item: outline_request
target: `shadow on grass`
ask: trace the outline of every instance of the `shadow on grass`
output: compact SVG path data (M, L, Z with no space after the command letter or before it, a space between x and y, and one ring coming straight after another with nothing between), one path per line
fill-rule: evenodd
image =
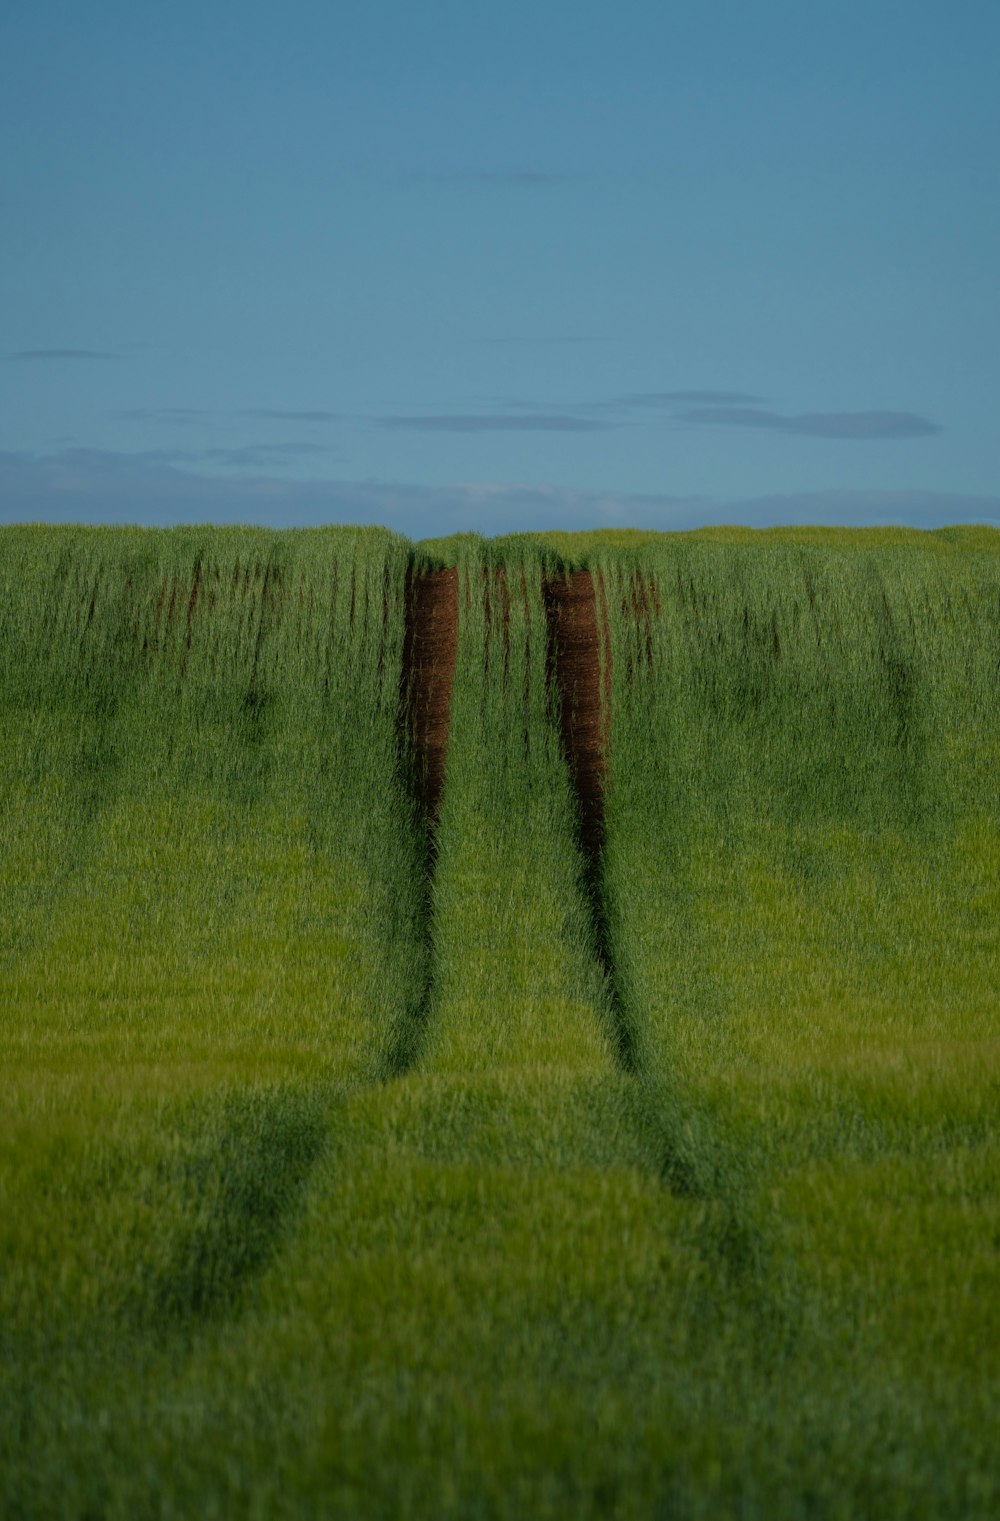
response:
M272 1261L300 1204L310 1173L323 1149L327 1127L327 1100L321 1092L276 1091L230 1095L196 1143L164 1167L164 1194L183 1223L166 1253L166 1258L141 1272L132 1308L135 1319L147 1330L160 1331L195 1324L235 1310L250 1284Z

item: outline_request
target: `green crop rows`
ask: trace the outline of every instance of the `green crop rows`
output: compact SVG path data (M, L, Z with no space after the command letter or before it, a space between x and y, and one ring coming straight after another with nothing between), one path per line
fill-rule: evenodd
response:
M1000 1507L996 1418L1000 1381L1000 536L990 530L577 535L409 543L382 531L26 529L0 531L0 1513L5 1517L994 1517ZM603 859L587 870L547 663L543 577L589 568L608 603L612 721ZM458 566L460 622L446 778L436 830L422 818L399 718L407 566ZM510 615L497 617L496 573L504 569Z

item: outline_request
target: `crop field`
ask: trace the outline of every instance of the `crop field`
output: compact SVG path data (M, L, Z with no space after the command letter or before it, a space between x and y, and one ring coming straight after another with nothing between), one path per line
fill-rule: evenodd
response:
M1000 1502L1000 537L992 529L563 534L409 542L382 530L84 529L0 529L0 1516L14 1518L256 1517L995 1518Z

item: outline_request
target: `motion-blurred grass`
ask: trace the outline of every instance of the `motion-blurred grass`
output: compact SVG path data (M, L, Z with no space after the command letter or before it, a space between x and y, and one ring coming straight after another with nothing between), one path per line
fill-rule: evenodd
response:
M0 535L0 1508L16 1515L991 1516L997 1509L998 1050L1000 537L987 531L563 536L409 544L381 532L23 530ZM613 718L604 862L593 901L547 673L542 578L573 564L603 575L612 618ZM418 816L398 716L405 569L412 558L460 568L460 639L445 790L433 839ZM651 616L636 615L636 574Z

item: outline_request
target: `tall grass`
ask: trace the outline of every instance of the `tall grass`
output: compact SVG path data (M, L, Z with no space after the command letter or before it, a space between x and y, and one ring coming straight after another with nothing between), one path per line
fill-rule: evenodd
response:
M984 532L538 536L488 543L470 536L413 547L384 532L29 530L0 535L0 1513L22 1516L993 1516L998 1500L991 1427L997 1382L998 1067L1000 537ZM612 621L613 723L602 869L587 873L547 666L541 578L573 564L603 574ZM398 717L406 568L458 566L461 624L445 783L436 831L418 817ZM617 1061L623 1020L634 1038L634 1074Z
M110 1054L133 1043L144 991L165 1002L145 1012L145 1051L161 1040L220 1060L225 1047L259 1065L272 1043L284 1062L289 1041L327 1069L364 1062L408 1004L418 930L412 886L417 835L401 789L395 739L406 547L398 539L342 531L286 536L247 532L23 534L5 542L2 641L4 871L7 1002L19 1011L8 1032L32 1052L47 1032L65 1041L65 1022L51 1005L63 979L82 979L91 1044L96 1016ZM222 997L199 997L213 981Z
M931 1035L974 1042L993 1034L992 968L997 949L991 910L1000 808L994 780L1000 753L1000 564L995 554L948 558L932 551L889 552L688 543L607 565L605 575L621 592L613 597L616 681L605 891L617 924L616 969L646 1028L648 1070L673 1070L689 1056L693 1081L719 1062L754 1063L777 1086L802 1069L862 1068L870 1052ZM633 614L630 577L644 575L660 604L646 625Z
M756 1366L753 1429L784 1411L774 1452L796 1453L823 1408L827 1504L840 1497L846 1512L976 1513L995 1492L987 1414L998 1380L996 1295L991 1294L1000 1161L995 1122L1000 1092L996 986L1000 957L1000 568L995 539L958 557L923 539L888 548L850 541L792 542L694 540L593 557L614 589L614 722L604 889L617 980L640 1034L641 1075L666 1123L665 1178L675 1194L716 1208L727 1222L721 1244L752 1316L768 1327L769 1350ZM660 606L646 625L634 616L631 586L640 575Z
M335 532L296 536L208 530L165 534L27 531L4 534L0 594L0 777L0 1049L4 1078L0 1100L1 1340L11 1376L47 1380L31 1349L49 1345L77 1358L100 1341L196 1323L237 1300L249 1278L267 1261L323 1142L331 1094L378 1072L398 1026L410 1019L427 953L420 885L422 843L401 782L395 739L406 547L388 535Z
M470 541L462 545L458 558L461 623L446 783L437 849L434 901L435 984L427 1060L434 1069L466 1072L495 1066L599 1071L608 1061L603 990L580 892L573 801L546 678L547 631L541 593L543 560L531 543Z

